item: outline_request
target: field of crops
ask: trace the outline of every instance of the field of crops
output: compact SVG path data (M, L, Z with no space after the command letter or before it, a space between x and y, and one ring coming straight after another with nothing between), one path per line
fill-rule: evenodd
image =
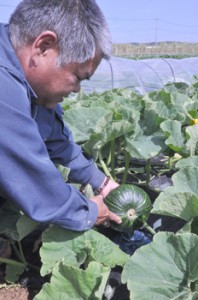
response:
M198 300L198 156L198 83L196 79L190 87L184 83L170 84L159 90L140 96L127 89L116 89L99 94L95 93L87 95L82 92L75 97L65 99L62 105L64 112L64 119L72 131L76 142L82 146L87 155L91 155L94 159L99 168L122 185L129 184L141 189L150 199L152 205L146 219L140 219L126 232L118 231L112 228L94 228L86 232L75 232L53 226L44 229L35 236L35 231L39 225L31 220L16 208L8 204L0 211L1 224L0 233L6 235L16 252L11 260L1 258L0 262L6 263L6 281L12 283L24 280L23 276L32 270L34 277L42 279L42 284L36 290L35 300L56 299L111 300L132 300L173 299ZM32 263L27 248L26 238L30 238L32 233L34 241L34 256L38 259ZM68 169L57 166L66 181L68 177ZM144 200L139 192L135 192L136 205ZM119 269L120 279L111 280L116 268ZM89 199L93 192L88 185L85 192Z
M114 44L113 47L113 55L123 57L136 59L156 57L171 57L178 58L189 57L198 56L198 44L196 43L192 43L170 42L161 42L161 43L154 44L156 43L146 44Z

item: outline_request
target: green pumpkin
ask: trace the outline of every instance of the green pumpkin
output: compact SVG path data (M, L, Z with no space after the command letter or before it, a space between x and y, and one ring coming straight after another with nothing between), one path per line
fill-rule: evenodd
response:
M131 232L136 229L140 228L147 220L150 214L152 206L151 201L147 193L142 189L134 185L128 184L124 184L117 187L116 189L112 190L104 200L105 203L109 209L111 211L121 217L122 221L121 225L114 222L110 222L110 227L118 231L125 232Z

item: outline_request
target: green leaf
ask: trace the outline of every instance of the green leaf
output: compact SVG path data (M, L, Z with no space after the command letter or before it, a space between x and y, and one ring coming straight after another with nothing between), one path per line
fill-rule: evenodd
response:
M39 223L35 221L34 221L25 215L24 215L20 217L16 224L17 229L19 236L19 241L20 241L26 236L32 232L32 231L38 227Z
M194 167L186 167L181 169L176 173L172 176L173 186L169 187L162 192L156 199L153 205L152 213L158 214L162 214L176 216L188 221L190 220L198 214L198 168Z
M132 158L142 159L146 159L146 160L155 156L156 156L162 152L166 147L164 143L164 137L161 135L152 135L148 136L141 134L136 135L138 136L133 136L130 138L126 138L126 143L125 150L129 153Z
M87 266L90 261L97 261L101 263L106 266L113 267L117 265L123 266L127 259L128 259L128 255L121 251L117 245L116 245L103 235L92 229L85 232L77 232L53 226L46 230L43 234L43 243L40 252L41 259L43 264L41 270L41 274L44 275L51 272L56 263L62 261L66 264L76 267L80 267L82 263L82 257L84 262Z
M156 199L155 203L154 203L152 212L157 214L157 212L164 215L167 215L181 218L187 221L189 221L196 216L198 216L198 197L192 193L188 193L184 192L186 193L177 193L166 197L165 201L162 201L158 199Z
M122 274L122 279L123 283L127 283L127 286L130 291L130 300L137 300L135 299L148 300L156 299L165 300L177 299L184 300L196 299L195 295L197 295L198 289L197 285L193 289L193 282L195 283L198 278L198 236L188 233L175 235L171 233L162 232L155 235L153 242L136 250L135 254L131 257L124 267Z
M151 109L156 112L156 113L160 118L164 120L169 119L175 119L175 118L177 115L177 110L174 103L172 103L171 94L164 91L165 90L161 90L151 93L147 94L146 98L144 95L145 100L146 99L147 99L145 105L147 110L150 109Z
M183 168L173 175L172 178L173 184L176 191L181 192L192 192L196 194L198 197L198 168L196 167L185 167L187 168Z
M162 123L161 122L161 127L165 133L168 138L167 139L165 142L170 148L177 152L181 152L185 147L184 142L185 142L184 137L181 131L181 122L180 122L176 120L167 120Z
M195 217L185 224L186 225L182 227L178 232L179 233L181 233L190 232L195 234L198 235L198 216Z
M1 209L0 212L0 233L3 234L16 241L20 241L21 240L30 233L37 227L39 223L32 220L21 212L14 204L8 201L7 201Z
M83 194L84 194L86 198L91 199L94 197L94 192L92 186L89 184L88 184L84 187Z
M12 264L7 264L6 267L6 273L5 280L9 283L14 283L18 281L20 275L23 274L23 273L27 267L28 266L24 263L15 262Z
M198 154L198 124L195 124L195 125L187 127L186 129L187 135L188 133L189 138L186 144L186 146L189 151L191 156Z
M67 123L74 136L74 139L76 143L83 143L88 140L96 127L99 119L104 117L109 112L107 109L99 107L91 108L80 107L77 109L70 109L64 112L63 120Z
M58 165L56 166L58 170L61 174L65 182L69 181L68 180L68 177L70 172L70 168L64 167L66 166Z
M198 168L196 167L186 167L182 168L172 176L172 178L173 186L167 188L161 193L157 199L165 199L169 196L178 193L183 193L185 192L190 193L194 193L197 197L198 195L198 178L195 176L198 176Z
M160 128L160 125L163 119L159 117L155 110L151 109L147 110L144 110L142 114L139 122L138 122L142 132L143 132L143 134L147 136L157 134L155 133L161 134L162 132Z
M128 133L133 131L135 127L134 128L134 123L132 120L128 121L123 116L121 120L120 118L120 114L118 119L116 119L117 114L116 113L115 115L113 111L112 112L102 118L98 120L97 124L95 124L95 127L91 136L90 135L90 140L87 141L84 146L85 151L94 156L94 151L99 150L110 141L114 141L116 138L124 136Z
M183 91L185 93L186 93L189 86L187 83L181 82L176 82L174 83L166 84L164 88L165 88L166 91L173 92L177 91L181 93Z
M185 158L184 158L177 162L175 166L177 168L193 167L198 167L198 156L193 156Z
M86 270L79 269L71 266L66 265L61 263L54 268L51 279L51 283L45 284L42 290L34 299L37 300L49 300L47 299L55 300L59 299L70 300L77 300L81 299L92 300L98 300L102 299L103 291L104 293L105 284L108 278L110 272L110 268L102 266L99 262L91 262Z
M9 201L7 201L0 210L0 234L5 234L12 239L16 240L20 240L19 239L17 228L16 226L17 222L21 217L23 215L21 211L17 208L16 208L14 204Z

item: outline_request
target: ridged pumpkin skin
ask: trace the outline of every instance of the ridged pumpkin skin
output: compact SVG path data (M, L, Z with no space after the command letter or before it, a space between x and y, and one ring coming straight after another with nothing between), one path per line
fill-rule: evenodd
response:
M111 211L120 216L122 220L122 224L117 224L114 222L110 222L110 227L118 231L125 232L131 232L135 229L140 228L143 224L143 223L147 221L148 217L149 217L152 206L151 201L147 193L142 189L134 185L128 184L124 184L117 187L116 189L112 190L104 200L105 203L109 209Z

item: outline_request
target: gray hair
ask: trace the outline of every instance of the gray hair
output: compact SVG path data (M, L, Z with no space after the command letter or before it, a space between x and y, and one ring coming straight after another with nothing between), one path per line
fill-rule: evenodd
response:
M93 58L98 51L101 52L103 58L109 59L111 54L111 40L109 30L106 21L102 12L94 0L23 0L17 7L11 16L9 22L9 35L14 48L19 49L23 46L32 42L44 31L49 30L55 32L58 38L59 50L58 65L62 66L68 63L73 62L82 63L89 59Z

